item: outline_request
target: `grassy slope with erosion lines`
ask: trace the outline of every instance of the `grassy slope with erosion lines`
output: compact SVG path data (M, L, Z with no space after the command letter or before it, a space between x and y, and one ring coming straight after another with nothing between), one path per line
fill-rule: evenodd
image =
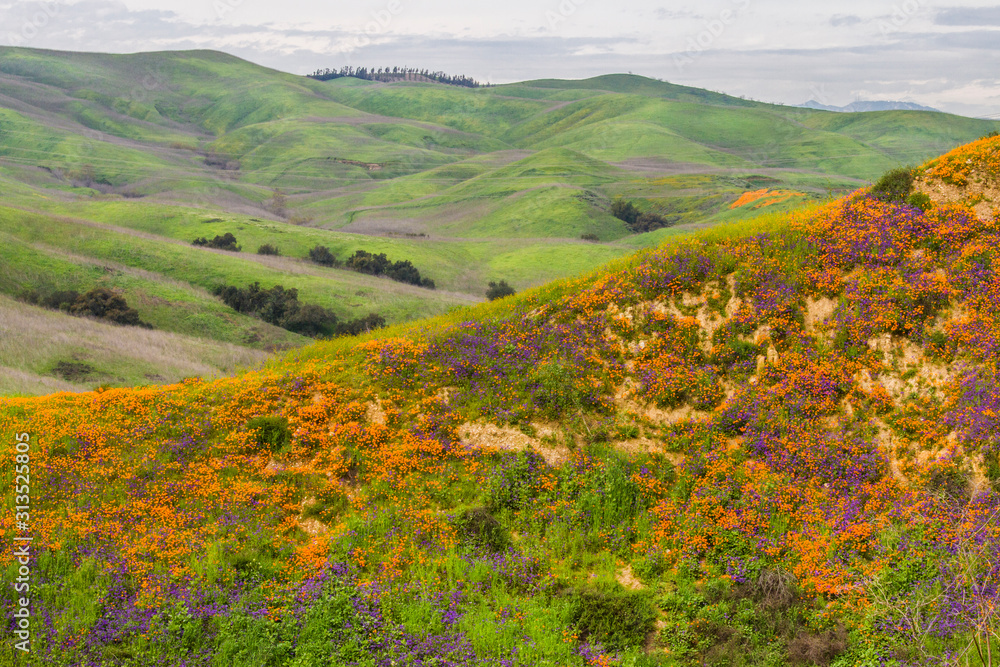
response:
M1000 273L991 258L1000 236L996 210L979 217L966 202L940 200L927 210L876 200L862 190L828 204L712 229L616 260L604 269L463 310L354 339L313 344L235 378L30 399L0 399L0 454L13 461L15 432L31 433L34 651L57 664L196 665L394 664L507 665L729 665L978 664L976 651L1000 640ZM1000 137L963 147L920 170L926 179L941 171L975 200L996 172ZM3 535L19 534L12 513L0 516ZM17 606L9 588L0 597L8 620Z
M302 340L255 327L204 294L219 284L244 285L254 280L299 289L302 302L325 305L347 320L378 312L392 323L440 313L455 305L483 298L488 282L506 279L517 291L596 267L615 257L697 228L753 216L753 207L729 208L742 194L762 189L802 193L777 206L789 207L848 192L900 162L918 162L998 127L998 123L930 113L900 112L849 115L768 105L629 75L614 75L579 81L538 81L472 90L425 83L373 83L344 78L325 83L264 68L226 54L198 51L114 55L0 47L0 233L28 251L21 263L0 273L0 291L10 297L34 284L63 283L82 292L109 281L139 307L141 318L172 331L262 349ZM342 261L359 249L410 262L441 291L415 290L301 262L315 245L328 246ZM671 222L672 228L634 236L608 209L618 195ZM245 253L228 257L182 246L192 239L234 233ZM283 257L262 259L251 254L263 244L277 245Z

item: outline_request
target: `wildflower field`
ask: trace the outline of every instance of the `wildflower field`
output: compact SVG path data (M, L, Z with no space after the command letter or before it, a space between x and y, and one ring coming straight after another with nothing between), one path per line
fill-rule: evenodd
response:
M632 256L591 275L363 338L318 343L250 373L218 381L0 400L4 497L15 506L16 433L30 434L31 533L18 529L12 510L0 515L3 543L31 534L31 654L14 649L19 594L6 584L0 595L6 625L0 665L628 665L986 665L1000 655L1000 341L1000 221L956 202L919 207L878 199L864 189L827 205L702 234ZM1000 137L958 149L965 164L993 164ZM946 156L929 167L959 182L959 158ZM6 583L15 581L20 566L8 547L0 557Z

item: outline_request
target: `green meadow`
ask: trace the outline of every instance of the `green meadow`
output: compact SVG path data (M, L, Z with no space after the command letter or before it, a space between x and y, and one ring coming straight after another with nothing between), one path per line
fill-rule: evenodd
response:
M735 223L854 191L895 165L914 164L998 128L1000 123L913 111L842 114L764 104L632 75L609 75L581 81L541 80L477 89L416 82L377 83L346 78L323 82L265 68L222 53L202 51L107 55L0 47L0 293L11 299L31 290L112 288L158 331L241 348L251 355L303 344L306 339L230 309L211 293L221 285L295 288L302 303L320 305L344 320L378 313L391 324L437 315L484 300L488 281L506 280L519 291L596 268L632 251L723 222ZM434 290L311 263L307 253L319 244L343 261L360 249L410 263L436 284ZM616 196L664 219L669 227L638 235L609 212ZM23 377L11 391L50 391L60 379L46 373L45 362L4 362ZM789 194L774 207L730 207L742 193L765 188ZM191 246L194 238L234 234L243 251L236 253ZM265 243L279 248L278 257L255 253ZM58 330L58 312L37 315ZM105 384L136 379L118 375L99 378ZM174 378L177 368L147 374Z

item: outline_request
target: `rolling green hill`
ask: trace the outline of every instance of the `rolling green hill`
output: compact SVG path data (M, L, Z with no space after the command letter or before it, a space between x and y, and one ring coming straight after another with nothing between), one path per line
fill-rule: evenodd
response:
M502 298L353 338L316 342L227 378L0 400L0 491L18 505L0 515L0 535L14 544L30 541L30 557L0 550L0 570L31 589L0 586L0 611L8 621L8 637L29 642L35 665L134 667L264 667L433 665L453 667L703 667L992 666L1000 633L1000 267L995 258L1000 236L1000 137L985 137L901 175L893 192L879 184L821 204L714 227L618 258L603 267ZM65 353L104 354L89 373L149 374L148 357L166 356L178 369L231 366L240 351L157 331L97 332L102 324L66 321ZM50 318L0 296L0 365L7 363L9 336L44 336ZM24 665L15 641L0 642L0 665ZM80 363L66 362L63 375L85 372ZM99 349L111 335L123 352Z
M477 90L414 82L379 83L346 78L324 82L271 70L218 52L202 51L110 55L0 47L0 234L10 263L0 269L0 293L11 297L38 287L84 291L103 285L118 290L157 329L260 350L302 343L302 338L230 311L210 294L216 287L254 282L297 289L302 302L324 306L345 320L375 312L396 323L482 300L488 281L503 279L520 289L589 269L663 238L724 221L748 219L766 210L782 210L852 190L896 165L918 162L1000 127L997 123L926 112L832 113L764 104L630 75L609 75L581 81L538 80ZM316 245L328 246L341 261L358 250L385 254L392 261L409 261L438 286L434 291L307 262L306 255ZM637 235L608 211L615 197L628 198L643 212L660 215L671 228ZM239 255L190 246L192 239L234 233L244 249ZM742 193L764 189L777 195L732 208ZM281 257L255 255L262 244L277 245ZM22 371L34 373L57 359Z

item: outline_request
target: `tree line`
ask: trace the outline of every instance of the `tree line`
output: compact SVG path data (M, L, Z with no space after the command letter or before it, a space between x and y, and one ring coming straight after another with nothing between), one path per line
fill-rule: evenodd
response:
M374 313L354 320L342 321L330 310L314 304L299 303L297 288L287 289L280 285L267 289L262 288L257 281L244 288L223 285L215 288L214 294L235 311L254 316L271 324L308 337L319 338L358 334L384 327L386 323L383 317Z
M391 261L384 253L373 254L363 250L358 250L344 261L339 260L327 246L317 245L308 251L308 259L314 263L326 266L346 269L375 276L384 276L393 280L429 289L435 289L436 285L432 279L423 277L410 260ZM193 239L192 245L240 253L242 249L233 233L227 232L210 239L204 237ZM257 254L277 256L281 254L280 249L275 244L265 243L258 247Z
M472 88L477 88L485 85L466 75L449 75L441 71L403 67L383 67L377 68L343 66L338 70L328 68L320 69L306 76L317 80L324 81L346 77L351 77L365 80L387 82L402 80L411 77L419 76L443 84Z

